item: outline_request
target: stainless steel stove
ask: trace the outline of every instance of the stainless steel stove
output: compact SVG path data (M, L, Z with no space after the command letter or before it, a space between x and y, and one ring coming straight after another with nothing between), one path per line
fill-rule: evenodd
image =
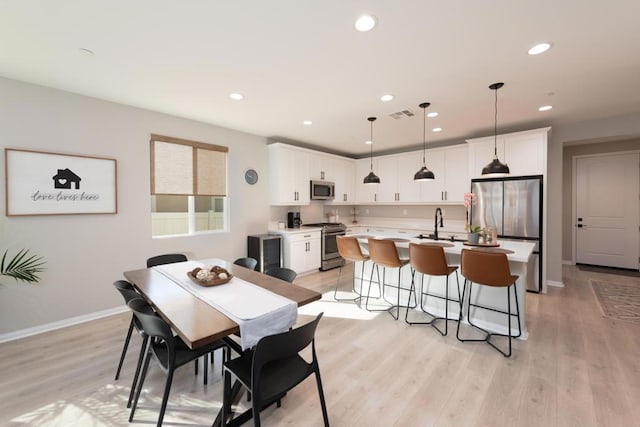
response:
M324 271L341 266L345 263L338 251L336 237L346 234L346 226L342 223L337 223L323 222L325 223L305 224L305 226L321 228L321 254L322 258L320 271Z

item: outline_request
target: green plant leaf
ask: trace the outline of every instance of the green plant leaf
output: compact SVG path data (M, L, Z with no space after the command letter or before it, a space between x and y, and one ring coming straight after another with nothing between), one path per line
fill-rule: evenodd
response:
M29 254L29 250L23 248L6 263L8 251L5 251L0 262L0 275L11 277L19 281L34 283L36 283L40 280L38 273L45 271L44 264L46 263L41 256L33 255Z

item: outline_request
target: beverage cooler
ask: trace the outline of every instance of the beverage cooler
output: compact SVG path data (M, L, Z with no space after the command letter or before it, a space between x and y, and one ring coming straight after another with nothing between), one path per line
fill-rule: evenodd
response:
M248 248L248 256L257 260L258 262L256 268L257 271L264 272L272 268L281 267L283 258L282 254L283 248L282 239L280 235L261 234L248 236L248 240L247 244Z

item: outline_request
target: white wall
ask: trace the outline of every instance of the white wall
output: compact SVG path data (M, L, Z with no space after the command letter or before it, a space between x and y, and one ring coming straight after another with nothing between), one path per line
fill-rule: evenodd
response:
M6 79L0 78L0 138L3 148L16 148L105 157L117 159L118 197L118 213L114 215L79 215L16 217L5 217L5 183L0 187L0 252L25 247L46 258L47 264L40 283L35 285L17 283L12 279L0 276L0 335L122 306L122 299L110 284L123 276L121 272L144 267L146 258L165 252L183 252L190 258L216 257L231 259L246 255L246 235L266 232L269 218L266 139L228 129ZM152 133L228 146L229 203L231 218L230 232L177 238L151 239L149 164L149 138ZM261 177L256 185L250 186L243 181L244 171L251 166ZM4 161L0 173L4 180Z
M640 135L640 113L605 118L553 127L550 142L548 148L548 219L547 242L547 280L562 283L563 235L563 149L564 145L605 141L634 140Z

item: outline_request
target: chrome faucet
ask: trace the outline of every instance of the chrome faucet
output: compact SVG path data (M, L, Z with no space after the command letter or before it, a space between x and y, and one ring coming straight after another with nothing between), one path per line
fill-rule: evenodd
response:
M434 239L437 240L439 239L438 234L438 213L440 213L440 221L439 226L443 228L443 217L441 208L436 208L435 213L435 220L434 235Z

